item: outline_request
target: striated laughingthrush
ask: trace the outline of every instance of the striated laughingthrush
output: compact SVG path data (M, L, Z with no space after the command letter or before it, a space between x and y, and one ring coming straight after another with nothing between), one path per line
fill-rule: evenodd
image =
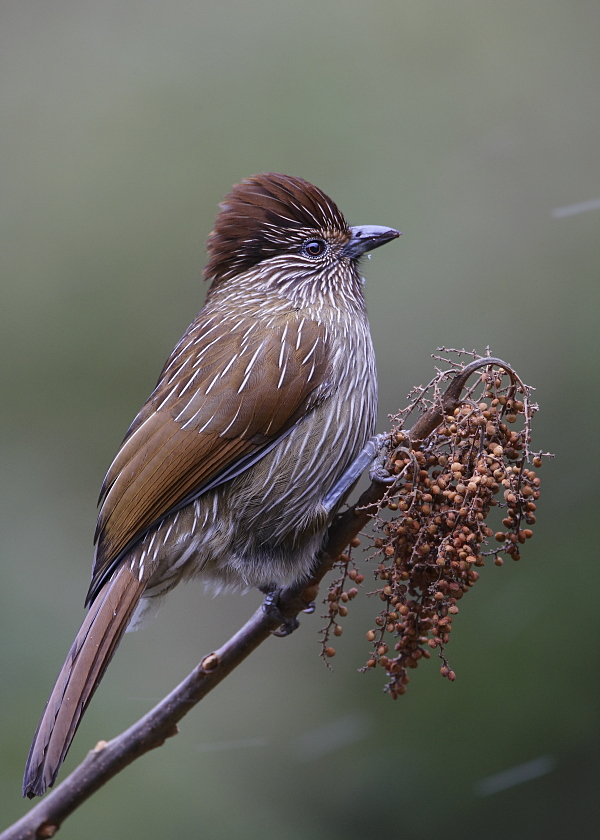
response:
M83 714L126 628L181 579L199 576L219 587L258 587L264 591L308 576L332 517L358 475L352 467L374 433L377 403L376 369L358 264L360 256L400 235L396 230L375 226L349 227L336 205L319 189L299 178L268 173L243 180L225 198L208 241L209 261L204 272L210 286L204 307L175 348L162 371L157 386L130 427L102 485L92 581L87 597L88 613L63 665L38 727L27 762L23 790L26 796L40 795L53 784Z

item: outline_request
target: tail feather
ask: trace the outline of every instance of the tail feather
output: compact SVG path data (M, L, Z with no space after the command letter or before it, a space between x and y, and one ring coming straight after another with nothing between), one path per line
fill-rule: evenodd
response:
M47 703L34 737L26 766L23 785L23 795L29 797L40 796L54 783L60 767L65 758L80 721L126 629L147 582L148 575L138 576L129 564L120 568L105 585L94 601L73 643Z

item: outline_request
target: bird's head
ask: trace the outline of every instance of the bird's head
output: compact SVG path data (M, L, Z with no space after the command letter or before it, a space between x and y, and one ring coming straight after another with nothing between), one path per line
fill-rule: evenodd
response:
M210 258L203 275L214 287L258 267L266 269L257 274L277 284L308 280L313 286L316 277L330 280L335 288L341 275L356 276L356 264L361 255L399 236L399 232L390 228L371 226L350 227L334 202L319 189L301 178L273 173L265 173L242 180L225 198L207 243Z

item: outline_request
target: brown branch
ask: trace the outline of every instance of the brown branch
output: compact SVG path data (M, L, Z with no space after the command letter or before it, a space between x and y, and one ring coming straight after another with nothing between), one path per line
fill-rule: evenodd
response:
M66 818L97 790L125 767L178 732L177 723L222 680L277 629L279 621L260 607L239 631L218 650L207 655L179 686L142 718L124 732L108 742L101 741L66 779L18 821L0 834L0 840L23 840L52 837ZM326 542L312 579L307 583L286 588L280 595L278 605L285 619L294 618L316 598L319 583L348 544L368 523L386 489L386 484L374 481L353 506L336 516L329 529ZM451 414L459 404L462 392L470 375L476 370L493 364L503 368L516 383L521 383L514 370L500 359L485 357L473 361L455 374L437 404L431 407L418 419L409 434L410 443L415 448L436 429L445 415Z

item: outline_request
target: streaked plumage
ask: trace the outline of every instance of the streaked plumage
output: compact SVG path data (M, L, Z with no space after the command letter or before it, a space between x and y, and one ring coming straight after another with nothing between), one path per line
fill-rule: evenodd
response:
M204 274L211 284L204 307L173 351L150 398L132 424L104 482L101 493L93 576L87 600L91 607L55 686L32 745L24 782L25 795L41 794L53 782L81 717L129 621L183 578L199 575L218 586L262 587L290 582L308 574L334 510L326 509L322 501L374 432L377 399L376 370L356 257L399 234L386 228L350 228L332 200L302 179L269 173L242 181L225 199L207 244L210 258Z

